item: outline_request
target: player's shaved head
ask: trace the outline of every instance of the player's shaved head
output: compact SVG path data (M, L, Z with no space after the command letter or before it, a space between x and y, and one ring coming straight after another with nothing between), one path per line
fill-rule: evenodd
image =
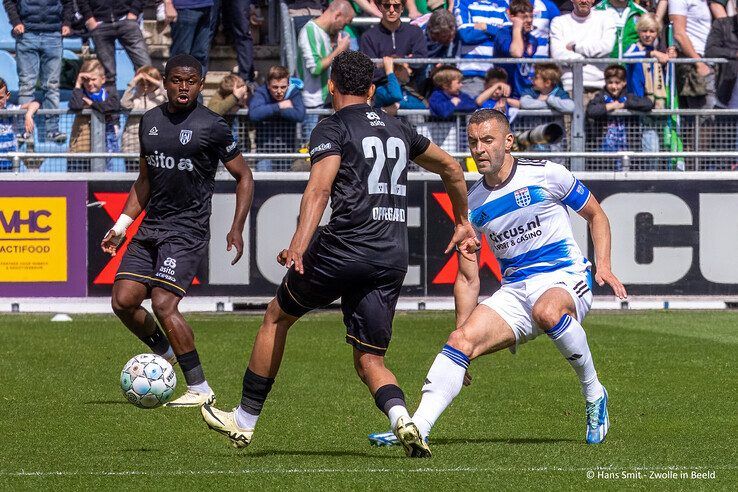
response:
M201 63L191 55L182 53L174 56L166 63L164 77L168 78L173 69L178 68L188 68L196 71L200 78L201 76L202 78L203 70Z
M343 95L364 96L368 96L372 83L372 78L374 69L374 65L368 56L358 51L345 51L335 57L331 65L331 78L337 91Z
M481 109L474 112L471 116L468 122L468 125L477 125L489 121L494 121L505 134L511 133L509 121L505 114L500 111L493 109Z

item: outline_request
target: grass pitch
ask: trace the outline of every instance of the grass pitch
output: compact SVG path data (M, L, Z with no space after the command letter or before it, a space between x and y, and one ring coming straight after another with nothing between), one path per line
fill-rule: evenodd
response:
M470 365L474 380L440 419L430 440L434 456L431 460L408 460L399 448L371 448L366 437L369 432L386 430L388 424L353 371L351 349L344 341L340 314L326 313L308 316L293 328L280 374L264 410L252 446L240 452L230 448L224 438L208 430L196 410L170 409L141 410L127 403L119 390L118 375L127 359L146 350L113 316L74 316L73 323L50 323L47 315L0 315L0 489L209 489L372 490L609 489L638 488L735 490L738 482L738 438L736 382L738 343L738 313L729 312L667 312L593 313L584 321L599 373L610 394L611 429L605 445L584 445L584 408L575 374L545 336L523 346L515 357L506 352L483 357ZM219 408L233 408L240 399L241 379L260 317L240 315L190 315L205 372L218 397ZM417 405L422 380L453 324L452 313L398 313L388 362L405 390L411 411ZM178 393L185 385L178 369Z

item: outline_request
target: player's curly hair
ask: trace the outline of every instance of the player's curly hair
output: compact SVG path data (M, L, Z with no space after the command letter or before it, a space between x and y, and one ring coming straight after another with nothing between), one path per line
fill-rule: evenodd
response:
M340 94L347 95L364 96L368 94L372 81L374 65L368 56L358 51L345 51L335 57L331 65L331 78Z

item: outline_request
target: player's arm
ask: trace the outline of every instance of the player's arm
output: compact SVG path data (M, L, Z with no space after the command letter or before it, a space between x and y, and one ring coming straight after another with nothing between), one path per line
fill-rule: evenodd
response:
M224 163L225 167L236 180L236 208L231 228L226 237L227 243L227 251L231 251L232 247L236 246L236 255L230 264L233 265L239 261L243 253L244 244L243 241L243 231L246 219L252 203L254 186L252 171L245 162L243 156L239 153L236 157Z
M304 273L302 258L316 229L328 203L332 186L338 172L341 161L341 156L335 154L327 156L313 164L308 182L300 204L300 211L297 228L294 234L288 249L282 250L277 257L277 261L288 268L294 265L296 272Z
M102 250L114 257L118 246L124 241L127 229L144 209L148 203L150 196L150 185L147 166L145 159L140 158L140 166L139 175L130 190L122 213L119 217L115 224L106 234L101 243Z
M585 205L578 212L588 223L592 237L595 251L595 258L596 270L595 281L602 287L605 283L610 285L614 292L620 299L624 299L627 295L626 289L620 281L611 271L611 233L610 224L607 216L597 200L591 194Z
M454 219L456 226L454 234L444 253L448 253L458 245L461 254L470 260L475 260L474 252L479 248L479 242L473 229L467 218L468 208L466 183L459 163L447 153L435 144L431 142L425 152L414 158L414 162L429 171L440 175L452 203Z

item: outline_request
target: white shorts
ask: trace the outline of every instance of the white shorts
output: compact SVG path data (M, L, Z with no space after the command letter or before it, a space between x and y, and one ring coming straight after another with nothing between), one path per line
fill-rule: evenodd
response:
M582 271L562 270L548 273L540 274L518 282L504 284L495 294L480 303L497 312L513 330L516 341L515 346L510 348L511 352L515 352L518 345L533 339L543 332L532 319L532 310L534 305L544 292L551 288L556 287L562 288L569 292L574 302L577 320L581 323L591 307L593 296L591 290L592 284L591 273L589 269Z

